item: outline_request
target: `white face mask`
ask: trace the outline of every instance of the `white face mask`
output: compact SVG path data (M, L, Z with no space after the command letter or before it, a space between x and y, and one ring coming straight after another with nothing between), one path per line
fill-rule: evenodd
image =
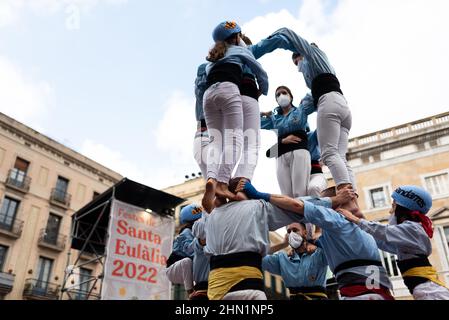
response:
M242 41L244 40L240 38L239 45L241 47L247 48L248 47L244 41Z
M303 72L304 60L302 59L298 61L297 67L299 72L301 73Z
M278 104L283 108L287 108L291 103L291 99L288 95L282 94L277 98L277 100Z
M289 235L289 245L294 249L299 249L303 242L303 238L301 236L294 232L291 232Z

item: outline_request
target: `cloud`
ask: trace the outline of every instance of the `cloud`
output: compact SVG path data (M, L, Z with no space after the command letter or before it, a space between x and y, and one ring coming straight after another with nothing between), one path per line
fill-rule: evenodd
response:
M194 115L195 105L195 100L193 95L188 95L180 91L176 91L169 96L166 103L160 107L164 111L157 128L153 133L156 139L156 146L159 150L168 154L171 163L185 163L185 159L189 159L193 157L193 140L196 129L196 123Z
M45 81L33 79L22 71L19 66L13 63L5 57L0 56L0 111L10 116L35 128L40 128L40 120L44 119L48 114L54 102L54 91L52 85Z
M80 153L110 169L115 171L125 177L154 188L159 188L161 189L170 185L174 185L181 182L179 178L180 176L173 168L172 164L170 162L162 163L157 170L150 166L133 161L121 152L102 143L97 142L90 139L84 141L79 149Z

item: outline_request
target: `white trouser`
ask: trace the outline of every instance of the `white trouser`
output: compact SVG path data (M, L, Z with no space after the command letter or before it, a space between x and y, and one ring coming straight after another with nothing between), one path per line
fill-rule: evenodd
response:
M252 180L257 164L260 145L260 129L261 125L260 118L260 111L258 102L256 99L246 96L241 96L243 109L243 119L244 141L242 156L234 177L243 177Z
M321 192L327 188L327 181L324 174L322 173L314 173L316 174L311 174L307 190L307 195L310 196L315 197L319 197L321 196Z
M449 300L449 291L448 289L437 284L431 281L429 281L415 287L415 288L413 292L413 296L415 300Z
M224 296L222 300L267 300L266 294L262 291L258 290L241 290L237 291L228 293Z
M362 295L354 297L342 297L341 300L384 300L386 299L382 296L378 294L364 294L366 295Z
M323 162L328 167L337 186L344 184L351 183L355 191L356 189L355 179L353 172L346 159L346 155L348 147L348 138L352 123L352 116L347 104L347 102L343 95L337 92L330 92L320 97L318 104L317 125L317 134Z
M314 173L316 174L311 174L310 177L309 183L307 189L307 194L308 196L317 197L321 197L321 192L327 188L327 181L324 174L322 173ZM311 237L314 235L315 231L315 227L314 225L310 223L306 223L306 227L308 236Z
M212 178L217 180L218 182L229 183L232 173L237 163L241 156L243 141L243 120L242 101L239 89L234 83L228 82L222 82L213 85L207 89L203 97L205 118L210 138L210 143L208 148L207 167L207 179Z
M165 269L167 278L174 284L183 284L186 291L193 289L193 268L192 259L188 258L183 259L178 261L173 264L169 267Z
M207 157L208 147L210 143L210 141L209 136L207 131L206 131L199 133L199 132L195 134L193 149L194 158L199 166L203 177L206 179L207 177Z
M309 150L301 149L289 152L277 158L277 179L282 194L293 198L302 197L307 195L307 187L309 182L311 169L311 160Z

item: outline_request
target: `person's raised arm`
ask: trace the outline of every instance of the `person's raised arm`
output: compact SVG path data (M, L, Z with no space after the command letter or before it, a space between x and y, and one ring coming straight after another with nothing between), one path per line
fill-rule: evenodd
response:
M284 48L293 52L296 52L307 58L311 58L315 49L311 44L296 33L290 29L286 28L281 28L272 34L272 36L277 35L282 35L288 39L288 45L285 45Z
M287 38L281 34L270 35L268 38L262 40L254 45L247 46L248 48L253 54L256 59L260 58L266 54L274 51L277 49L287 49L291 47L291 46Z
M379 222L366 220L362 218L359 218L347 210L343 209L336 210L341 213L347 220L356 224L364 231L372 235L376 241L381 246L383 250L390 252L395 253L397 246L404 248L409 248L415 250L420 248L425 251L425 241L426 235L418 229L422 227L418 224L405 224L395 225L383 224Z
M294 199L284 195L278 195L260 192L249 182L242 179L239 183L237 187L237 192L243 192L251 199L261 199L266 201L282 209L299 214L304 214L304 202L299 199ZM340 190L335 197L331 197L330 199L332 206L332 208L336 208L354 198L354 193L350 188ZM314 200L319 203L320 199L315 199ZM324 200L322 205L325 205Z
M289 246L288 235L289 234L286 234L282 242L276 245L273 245L270 247L269 254L273 254L288 247Z

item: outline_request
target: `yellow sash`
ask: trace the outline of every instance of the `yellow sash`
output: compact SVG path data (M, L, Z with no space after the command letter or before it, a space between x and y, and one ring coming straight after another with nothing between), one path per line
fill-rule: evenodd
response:
M307 300L313 300L313 298L318 297L325 298L323 299L328 299L328 297L325 293L319 292L312 292L310 293L306 293L290 294L290 296L302 296Z
M221 300L228 293L231 288L240 282L246 279L253 278L259 279L263 279L262 272L258 268L246 266L240 266L242 267L224 268L220 268L212 270L209 275L208 286L208 298L211 300Z
M403 274L401 275L404 277L421 277L429 280L443 287L447 288L447 286L441 281L438 278L437 272L434 267L428 266L426 267L417 267L410 269Z

